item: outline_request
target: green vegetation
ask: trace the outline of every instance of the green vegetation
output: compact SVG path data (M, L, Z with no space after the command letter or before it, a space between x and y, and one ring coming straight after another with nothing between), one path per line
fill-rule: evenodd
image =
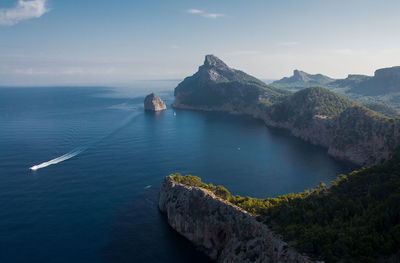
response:
M212 192L219 197L225 200L229 201L231 196L230 192L224 187L220 185L216 186L212 184L207 184L202 182L200 177L189 175L182 176L181 174L177 173L171 175L174 181L183 184L193 187L200 187L208 190Z
M220 82L216 83L212 82L202 86L201 88L195 89L191 85L191 92L180 97L182 103L187 105L196 106L217 107L226 104L231 104L233 107L257 105L260 98L266 94L270 97L279 97L287 92L280 91L265 84L261 85L258 83L252 82L244 83L237 81L232 82Z
M203 183L199 177L189 176L173 175L174 180L181 183L205 188L212 191L222 198L244 209L252 214L260 221L268 225L283 236L285 240L292 241L293 246L312 257L330 262L336 262L340 260L347 262L375 262L378 256L392 255L399 251L400 245L400 154L398 153L389 161L384 164L365 169L364 168L346 175L339 175L336 180L331 182L331 187L327 188L326 184L322 183L314 189L309 189L297 194L292 193L274 198L258 199L249 197L233 196L224 188Z
M327 89L319 87L311 87L313 88L308 88L295 93L280 104L279 107L280 110L284 110L285 114L291 114L286 117L294 116L297 111L301 110L303 115L322 115L332 117L337 116L341 113L346 109L353 106L357 105L356 103L346 98L336 94L332 92Z
M318 87L312 87L297 92L290 96L286 96L284 99L268 108L267 111L271 119L278 122L292 122L296 127L307 126L312 121L313 117L317 115L331 118L336 117L349 108L360 105L356 103L332 92L327 89Z
M372 102L368 102L363 105L370 109L377 112L390 118L400 118L400 110L396 109L392 107L382 103Z

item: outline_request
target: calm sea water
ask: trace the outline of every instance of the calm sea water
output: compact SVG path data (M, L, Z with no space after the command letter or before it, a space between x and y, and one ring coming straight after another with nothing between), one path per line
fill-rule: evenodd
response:
M175 82L137 82L138 88L127 89L62 87L34 88L0 88L0 262L194 262L207 262L207 258L171 229L157 209L158 187L163 177L174 172L188 173L202 177L204 181L224 185L234 194L264 197L299 191L316 185L321 181L329 182L335 175L355 168L328 157L324 149L312 146L279 130L267 129L262 122L247 117L216 113L174 110L170 109L158 114L144 113L142 104L145 94L156 90L168 104L172 103ZM65 160L32 172L28 168L64 155Z

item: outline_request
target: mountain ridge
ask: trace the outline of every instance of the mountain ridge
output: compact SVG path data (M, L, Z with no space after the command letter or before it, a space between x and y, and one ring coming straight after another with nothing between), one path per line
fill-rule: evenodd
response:
M324 86L331 82L336 81L334 79L324 75L320 74L310 74L300 70L296 69L295 69L292 76L290 77L285 77L279 80L273 82L271 85L281 88L295 89L296 90L308 87L317 86Z
M377 103L384 104L387 106L400 109L400 66L377 69L372 77L370 76L358 74L349 74L346 78L340 79L332 79L324 75L325 79L318 79L318 74L312 75L296 69L291 77L285 77L279 80L272 82L271 85L280 88L295 91L314 86L318 86L327 88L342 95L366 105L372 103ZM297 77L301 73L304 77ZM400 115L396 114L398 118Z

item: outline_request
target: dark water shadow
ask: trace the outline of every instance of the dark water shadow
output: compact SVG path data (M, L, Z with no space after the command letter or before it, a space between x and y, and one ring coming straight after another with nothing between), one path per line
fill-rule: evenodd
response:
M116 263L149 262L195 262L212 262L207 256L198 250L187 240L181 236L168 225L166 216L159 212L157 206L158 188L150 188L130 203L126 205L114 216L111 228L111 236L110 241L103 249L103 254L107 261Z

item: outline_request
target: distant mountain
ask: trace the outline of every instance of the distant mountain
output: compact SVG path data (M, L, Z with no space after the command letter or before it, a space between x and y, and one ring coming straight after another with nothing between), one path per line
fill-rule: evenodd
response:
M177 108L193 108L207 110L222 110L236 112L241 112L261 101L265 103L271 103L279 97L288 93L287 91L277 89L266 84L260 80L239 70L233 69L229 67L221 60L215 56L211 55L207 55L203 64L195 74L184 79L175 89L175 99L173 106Z
M382 115L358 103L337 94L325 88L316 87L303 89L294 93L272 87L241 71L230 68L215 56L207 55L204 63L194 75L184 79L175 89L175 100L173 104L175 108L212 111L221 111L238 114L247 114L264 121L268 126L287 129L295 136L310 142L327 148L329 154L335 157L348 160L358 164L367 166L381 162L390 158L391 154L400 146L400 122ZM308 76L299 72L295 72L296 79L311 82ZM326 78L318 77L321 82ZM374 107L378 109L383 108L376 105Z
M298 70L294 70L293 72L293 76L289 77L285 77L280 80L276 81L275 81L270 85L280 88L292 89L297 90L309 87L317 86L321 86L324 87L336 80L321 74L314 74L316 75L309 74L303 71Z
M292 77L286 77L280 80L271 83L272 86L294 91L316 86L328 88L330 90L363 104L373 104L377 103L388 106L384 109L383 107L373 107L374 110L377 110L384 114L393 111L387 107L393 107L400 111L400 66L395 67L379 69L375 71L375 75L371 76L352 74L348 75L348 77L343 79L333 79L320 74L312 75L296 69ZM390 114L386 116L392 117L397 115Z
M400 66L378 69L373 76L350 74L346 79L333 79L321 74L312 75L302 71L294 70L293 76L289 77L285 77L280 80L274 82L270 85L280 88L295 90L316 86L324 87L338 91L337 89L346 89L342 94L348 93L353 94L351 93L367 96L377 96L394 93L400 93Z
M355 84L351 89L350 92L365 95L371 96L378 95L400 92L400 66L395 66L397 67L385 68L379 69L375 71L374 76L367 78L360 82Z
M347 78L343 79L338 79L330 83L329 84L330 87L345 88L351 88L355 87L361 83L371 78L370 76L353 74L349 74Z

